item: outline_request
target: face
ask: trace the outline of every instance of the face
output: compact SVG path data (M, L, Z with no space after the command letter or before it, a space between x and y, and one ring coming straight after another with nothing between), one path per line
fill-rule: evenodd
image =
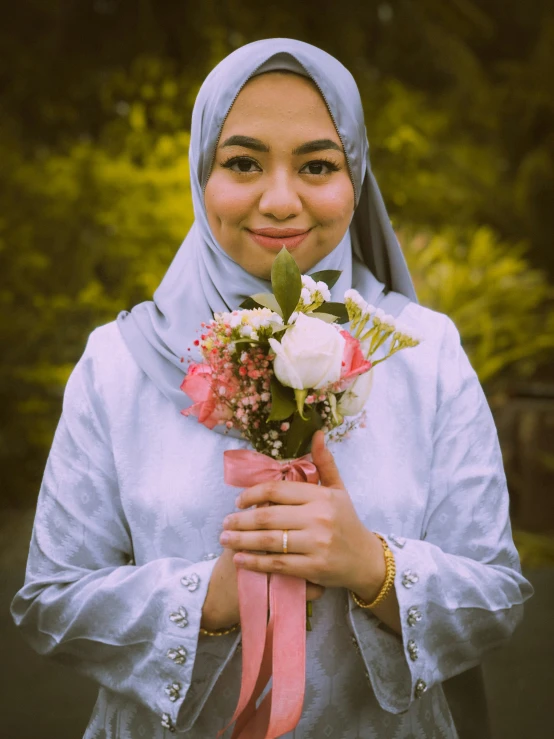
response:
M354 208L354 192L341 142L323 99L311 81L296 74L272 72L255 77L246 84L233 104L222 129L213 167L205 189L205 206L210 227L217 241L229 256L251 274L268 279L274 259L284 244L304 274L339 244L350 223Z

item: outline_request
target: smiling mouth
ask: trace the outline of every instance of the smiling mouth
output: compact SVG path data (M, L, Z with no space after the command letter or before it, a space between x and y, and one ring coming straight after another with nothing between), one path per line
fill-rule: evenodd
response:
M250 237L259 245L274 251L280 251L283 247L290 249L297 247L310 233L312 229L301 231L297 229L278 229L269 228L265 229L259 229L255 231L247 230Z

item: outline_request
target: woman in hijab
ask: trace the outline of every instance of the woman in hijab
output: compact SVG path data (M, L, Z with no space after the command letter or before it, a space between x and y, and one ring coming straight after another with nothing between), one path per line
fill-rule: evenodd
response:
M34 649L96 680L101 686L85 739L157 739L176 732L207 739L225 728L237 703L241 674L236 567L290 573L309 580L307 597L315 601L307 641L306 691L300 720L288 738L487 737L479 664L485 651L506 641L519 622L532 587L523 577L511 534L506 483L494 421L451 319L420 306L371 169L360 95L351 74L335 59L316 47L290 39L268 39L244 46L223 60L206 78L193 110L190 157L195 222L153 298L93 332L66 386L62 411L39 496L24 585L12 601L11 614ZM383 306L424 339L416 348L397 354L375 373L366 426L328 448L315 436L312 453L323 484L280 482L278 505L256 511L249 506L262 502L251 487L242 493L241 509L234 506L237 490L223 483L223 451L248 447L242 438L208 429L180 413L190 402L179 389L188 360L201 360L194 343L199 326L216 312L233 310L250 294L268 291L271 263L284 242L303 273L326 269L343 271L331 295L337 301L352 286L370 303ZM385 540L397 564L393 588L378 607L366 607L382 589L386 563L377 533ZM290 529L288 553L281 553L281 529Z

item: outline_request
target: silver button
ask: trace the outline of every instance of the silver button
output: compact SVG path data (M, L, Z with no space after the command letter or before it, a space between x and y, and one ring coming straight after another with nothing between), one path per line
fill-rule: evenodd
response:
M181 665L185 664L187 657L187 652L184 646L180 645L176 649L170 648L167 652L167 657L174 661L176 664Z
M402 578L402 582L403 586L409 589L420 580L418 576L414 571L407 569L409 570L404 571Z
M416 661L418 658L418 647L414 640L412 639L407 642L407 647L410 657L412 661Z
M168 696L170 701L175 702L180 696L181 684L177 682L173 682L172 684L166 686L165 691Z
M405 545L407 540L404 537L398 536L394 534L389 534L389 539L400 548L403 548Z
M188 615L186 610L183 606L179 606L178 612L174 612L169 615L170 620L178 627L183 628L188 625Z
M171 733L175 733L175 728L173 724L172 723L170 715L166 713L162 713L162 719L161 724L163 728L167 728Z
M181 584L187 588L190 592L194 592L199 587L200 579L196 572L189 575L184 575L181 579Z
M415 689L414 693L416 698L419 698L427 689L427 685L424 680L420 679L418 679L415 685Z
M407 621L409 626L413 626L422 620L422 615L418 608L414 606L409 608Z

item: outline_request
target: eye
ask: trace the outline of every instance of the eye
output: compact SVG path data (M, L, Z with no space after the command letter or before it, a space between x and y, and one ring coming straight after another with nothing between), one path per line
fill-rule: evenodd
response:
M314 175L326 175L339 170L340 168L335 162L328 160L318 160L309 162L303 167L301 171L308 169L307 174Z
M252 159L245 157L233 157L220 165L234 172L245 174L252 173L256 171L260 171L259 165ZM256 169L252 169L253 166L258 168Z

